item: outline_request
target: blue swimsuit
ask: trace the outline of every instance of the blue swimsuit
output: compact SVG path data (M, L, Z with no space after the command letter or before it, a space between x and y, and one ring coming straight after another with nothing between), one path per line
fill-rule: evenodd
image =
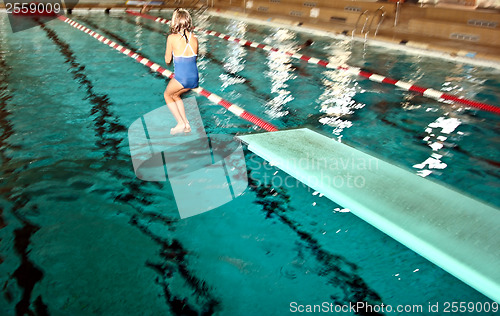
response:
M180 56L175 56L173 53L174 69L174 77L184 88L188 88L190 89L198 87L198 81L199 79L198 74L198 70L196 62L197 60L197 56L194 51L189 42L192 33L191 32L187 40L187 44L184 51ZM182 56L186 51L188 46L189 46L193 54L192 56Z

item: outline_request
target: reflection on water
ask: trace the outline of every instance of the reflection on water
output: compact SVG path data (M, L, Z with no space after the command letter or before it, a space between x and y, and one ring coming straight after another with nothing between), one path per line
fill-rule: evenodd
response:
M279 52L269 51L266 63L268 70L264 73L271 81L270 92L275 96L266 102L266 114L273 118L277 118L285 116L290 113L288 112L289 105L294 99L294 97L288 87L289 87L288 82L296 78L292 64L291 66L292 59L289 55ZM263 43L274 47L278 41L279 47L284 51L292 51L296 45L295 40L295 34L289 30L285 29L280 29L264 39Z
M426 135L423 139L432 150L431 156L421 163L413 165L414 168L418 169L417 174L423 177L425 177L432 173L437 169L442 170L446 168L447 164L441 161L444 154L440 154L445 145L448 138L453 136L453 132L457 129L461 122L458 118L441 116L433 122L429 124L425 130ZM459 131L454 134L460 135L464 134ZM452 145L449 143L448 147Z
M272 84L270 90L275 96L266 102L266 114L273 118L285 116L289 113L287 104L294 100L294 97L288 88L288 81L294 78L292 67L290 63L291 61L291 57L280 52L269 52L269 56L266 63L269 68L265 75L270 78Z
M137 27L134 36L134 42L137 47L142 47L144 43L144 38L143 40L144 33L144 29L139 27ZM138 16L137 16L133 19L137 22L135 23L139 23L141 22L141 18ZM166 44L166 40L165 38L165 42Z
M320 103L320 113L326 113L319 119L319 123L333 127L332 133L340 139L343 130L352 126L352 121L347 117L353 114L356 110L364 107L364 104L356 102L353 98L360 90L353 76L348 74L344 71L340 71L336 70L321 70L321 82L324 87L323 91L318 100ZM351 51L352 43L349 39L342 40L330 43L325 49L329 54L328 61L332 64L338 66L346 66L352 54Z
M345 116L354 114L356 110L364 107L364 104L356 102L353 98L358 92L359 88L353 79L352 76L340 71L332 70L325 70L323 73L323 77L322 82L325 87L319 99L321 103L319 112L327 114L318 120L322 124L331 126L333 129L332 133L337 136L340 136L343 130L352 126L352 122L347 118Z
M222 83L221 87L223 90L228 87L237 84L242 84L246 80L242 77L228 75L238 73L244 70L246 65L246 61L247 49L239 44L230 42L225 48L226 52L223 62L224 69L227 73L222 72L219 77ZM242 38L246 34L247 28L247 24L239 21L232 21L226 28L226 33L231 36L238 38Z
M336 65L347 65L352 55L351 48L352 50L352 42L346 38L345 40L333 41L324 49L328 52L328 60L331 64Z

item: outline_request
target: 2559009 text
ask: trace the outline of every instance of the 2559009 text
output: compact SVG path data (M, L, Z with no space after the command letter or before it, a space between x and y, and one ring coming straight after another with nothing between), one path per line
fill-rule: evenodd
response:
M5 4L6 12L9 14L24 14L47 13L57 13L61 12L61 7L60 3L43 3L31 2L27 3L19 2L8 2Z
M436 312L441 311L444 313L459 313L457 312L466 313L478 313L485 312L483 313L495 312L499 312L499 303L495 302L444 302L440 304L430 305L436 308ZM441 305L441 309L440 310L439 305ZM435 310L429 310L433 312Z

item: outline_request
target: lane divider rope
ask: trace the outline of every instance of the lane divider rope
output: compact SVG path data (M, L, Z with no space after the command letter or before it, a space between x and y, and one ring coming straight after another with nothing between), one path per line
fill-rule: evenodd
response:
M138 62L150 68L151 70L171 79L175 76L172 72L156 63L125 47L120 45L113 41L86 27L62 15L59 15L58 19L87 34L93 37L104 44L134 59ZM246 111L242 108L201 87L199 87L191 90L217 104L222 106L235 115L244 119L267 131L278 131L277 127L270 123Z
M240 45L263 49L267 51L280 52L290 56L310 63L319 65L328 68L346 71L351 74L363 77L375 82L388 84L396 86L404 90L411 91L436 100L440 102L450 101L493 113L500 114L500 107L476 101L471 100L458 96L448 94L437 90L421 87L408 82L403 81L390 78L366 71L359 68L346 65L337 64L305 55L281 50L267 45L238 38L218 32L203 29L195 27L196 31L220 38L229 41L233 41L239 43ZM169 20L159 17L149 15L126 9L126 13L155 21L164 24L168 24Z

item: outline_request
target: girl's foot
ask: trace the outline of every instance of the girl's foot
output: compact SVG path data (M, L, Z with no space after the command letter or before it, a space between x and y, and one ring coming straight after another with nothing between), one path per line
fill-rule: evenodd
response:
M170 133L172 135L173 135L183 132L185 130L185 126L183 125L178 125L173 128L171 128Z
M187 123L184 128L184 132L187 133L191 132L191 128L189 124L190 123Z

